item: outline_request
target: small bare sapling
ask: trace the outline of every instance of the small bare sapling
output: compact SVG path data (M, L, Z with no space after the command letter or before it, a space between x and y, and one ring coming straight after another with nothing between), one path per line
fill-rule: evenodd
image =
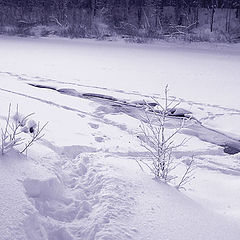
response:
M180 123L174 128L172 132L167 134L166 129L166 125L170 119L170 115L176 108L180 103L178 100L176 103L176 99L170 100L168 94L168 87L166 85L164 95L164 103L162 104L154 98L151 99L154 100L156 106L154 108L153 104L148 104L146 101L147 110L145 110L145 116L141 122L140 128L141 132L141 144L147 151L151 157L151 161L143 159L138 161L138 164L147 166L154 175L156 179L158 179L168 183L175 179L179 178L176 174L172 174L174 170L179 164L174 157L172 153L177 148L184 145L186 143L186 139L183 139L180 143L176 144L174 138L180 131L184 126L189 119L190 118L185 117L181 117L180 121L175 121ZM190 164L186 169L186 170L179 183L176 187L179 189L189 181L190 181L190 174L192 174L192 166L193 160Z

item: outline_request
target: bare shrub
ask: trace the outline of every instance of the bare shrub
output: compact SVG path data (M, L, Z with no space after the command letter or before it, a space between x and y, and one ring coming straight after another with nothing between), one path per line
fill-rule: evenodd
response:
M177 148L184 145L188 139L183 139L181 143L175 144L174 138L184 126L186 122L190 119L186 117L182 117L179 126L177 126L171 134L166 134L166 124L169 120L169 116L175 111L180 102L176 102L175 99L169 101L168 92L168 86L166 86L164 96L164 105L160 104L157 100L153 98L156 106L155 108L152 104L145 103L148 109L145 113L146 115L140 126L142 136L141 140L141 144L149 153L151 157L151 161L143 160L138 161L139 165L143 164L147 166L154 175L156 179L158 179L168 183L179 177L175 175L171 175L173 171L177 167L179 163L175 161L172 152ZM193 161L191 161L185 172L176 187L179 189L189 181L190 181L190 175L192 172L192 165Z
M33 143L40 139L45 135L41 133L45 127L46 127L47 123L40 127L40 123L37 123L33 120L29 118L35 113L32 113L25 116L19 113L18 106L17 107L16 112L13 116L11 113L11 104L9 104L8 113L6 120L5 127L1 129L1 142L0 149L1 155L4 155L15 147L20 145L20 146L24 145L23 149L19 153L24 153Z

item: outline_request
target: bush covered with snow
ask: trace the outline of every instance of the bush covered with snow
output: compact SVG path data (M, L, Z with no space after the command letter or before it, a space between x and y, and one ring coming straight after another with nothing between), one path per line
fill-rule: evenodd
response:
M16 111L12 116L11 109L11 104L9 105L8 114L5 122L5 126L1 128L1 142L0 149L1 155L3 155L18 146L18 150L22 153L26 152L29 147L35 142L42 138L45 135L41 133L47 124L48 123L44 124L41 128L39 121L38 123L34 120L30 118L33 114L33 113L26 115L24 115L20 113L19 112L18 105Z

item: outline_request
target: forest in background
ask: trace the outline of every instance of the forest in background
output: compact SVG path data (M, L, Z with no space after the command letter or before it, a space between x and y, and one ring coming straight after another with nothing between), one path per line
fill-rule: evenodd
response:
M202 41L235 42L240 41L240 0L0 0L0 33L4 34L26 36L43 36L56 35L74 38L96 38L103 39L115 37L120 37L132 41L142 42L151 39L178 38L189 41Z

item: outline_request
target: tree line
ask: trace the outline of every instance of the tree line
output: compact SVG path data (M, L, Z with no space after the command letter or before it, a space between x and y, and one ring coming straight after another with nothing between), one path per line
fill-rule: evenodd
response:
M231 20L237 18L240 26L240 0L0 0L0 26L15 26L20 28L24 28L41 24L46 26L54 24L68 32L66 34L73 34L81 36L89 32L99 31L99 23L103 23L110 29L122 34L131 35L138 35L142 33L147 34L152 37L157 37L163 34L174 32L177 34L182 34L188 32L193 28L200 27L204 11L209 25L209 29L213 32L216 13L220 8L224 12L225 30L228 34L231 30Z

